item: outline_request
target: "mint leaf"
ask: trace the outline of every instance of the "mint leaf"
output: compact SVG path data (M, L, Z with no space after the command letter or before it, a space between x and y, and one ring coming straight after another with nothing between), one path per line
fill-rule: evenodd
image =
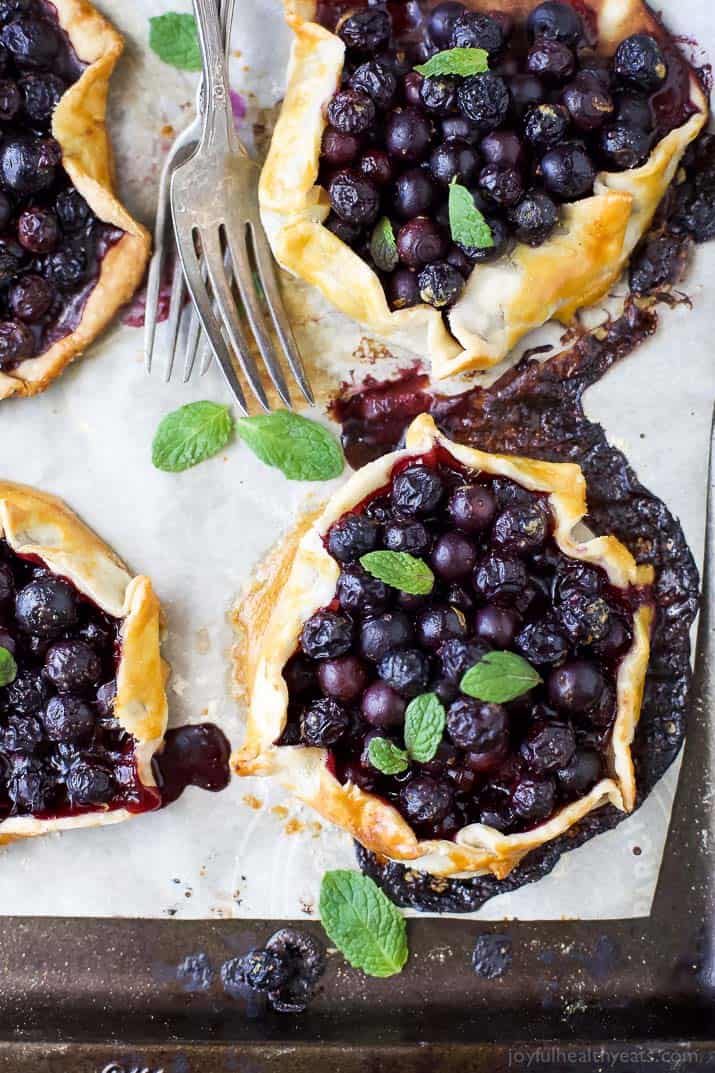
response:
M372 879L356 871L336 870L325 873L322 881L320 896L320 917L326 933L353 967L361 969L368 975L384 978L400 973L408 957L406 922L397 909Z
M236 426L238 435L261 461L280 470L289 480L314 481L327 480L340 476L344 468L344 455L338 440L329 430L316 422L286 410L280 410L272 413L239 419Z
M229 441L235 424L228 407L207 401L199 401L182 406L162 419L155 435L152 446L152 462L156 468L169 472L181 472L218 453Z
M360 563L371 575L398 590L413 595L427 595L432 591L434 584L434 574L425 562L405 552L375 551L361 556Z
M493 651L484 656L477 664L466 672L461 681L460 688L463 693L483 701L493 703L505 703L514 699L529 691L542 682L540 675L528 661L515 653L504 651Z
M390 272L396 267L399 259L393 227L388 217L382 217L376 225L372 233L370 244L371 255L376 265L381 271Z
M17 664L12 654L7 648L0 646L0 687L7 686L15 680L17 673Z
M368 747L368 758L373 767L382 773L388 775L398 774L408 769L409 763L407 753L388 739L378 737L370 740Z
M150 18L150 34L149 43L151 48L163 62L182 70L193 71L201 71L202 65L196 23L193 15L171 12Z
M420 763L426 763L432 760L442 739L446 718L446 712L436 693L426 693L413 699L408 706L406 711L404 735L407 752L412 759Z
M484 49L468 47L457 47L448 50L442 51L434 55L425 63L415 67L416 71L426 77L431 77L439 75L454 75L466 77L485 72L489 69L488 58L488 52Z
M478 248L489 248L494 246L494 239L490 228L482 213L477 208L471 193L467 188L454 182L450 185L448 206L449 210L450 231L453 241L467 247Z

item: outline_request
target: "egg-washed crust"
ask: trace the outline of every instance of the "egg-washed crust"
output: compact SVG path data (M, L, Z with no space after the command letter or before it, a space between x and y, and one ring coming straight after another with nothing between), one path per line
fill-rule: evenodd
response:
M113 713L119 723L136 741L135 753L138 778L144 787L156 787L150 759L162 744L168 719L165 683L168 671L160 656L161 609L149 579L143 576L133 576L117 555L58 498L23 485L0 480L0 535L18 555L38 557L56 575L64 577L107 614L122 621L120 661L117 672L117 694ZM36 819L32 817L12 817L0 822L0 844L54 831L116 823L136 815L126 809L99 809L94 812L52 819Z
M587 512L585 481L579 465L550 463L512 456L490 454L459 445L442 436L430 415L421 415L407 431L406 447L365 466L331 497L317 520L301 522L276 550L236 615L243 639L250 638L250 656L236 661L238 676L250 699L246 740L231 760L238 775L274 775L298 797L349 833L371 851L439 876L473 876L487 871L502 879L530 851L561 835L591 811L608 802L626 812L635 807L636 787L630 749L639 717L650 650L649 640L654 611L652 603L642 602L633 615L633 643L620 665L616 681L617 711L610 745L609 772L586 796L558 810L550 820L523 834L505 835L483 824L472 824L458 832L455 840L421 841L394 807L351 783L341 785L328 769L326 749L276 745L287 723L288 693L282 670L296 650L303 622L333 600L340 566L325 550L324 539L332 524L389 483L394 466L405 459L419 458L440 445L469 470L507 477L531 491L548 493L554 524L554 539L564 555L602 568L615 588L651 585L653 568L638 566L629 551L613 535L579 541L573 531Z
M259 193L262 216L275 256L284 268L316 286L336 307L383 338L431 358L433 375L439 379L467 370L488 368L500 362L524 335L551 319L570 322L578 310L601 299L621 274L631 253L650 225L658 205L675 176L685 150L707 121L708 103L695 74L691 72L690 99L697 113L661 140L642 167L619 173L600 172L592 196L562 207L559 229L539 248L521 244L493 263L474 267L460 298L448 314L449 330L440 311L424 304L391 312L379 276L356 253L323 225L331 208L326 190L316 185L327 104L340 83L345 50L341 39L313 21L317 7L315 0L284 0L286 17L295 34L284 101L261 178ZM644 30L662 39L665 33L643 0L591 0L589 6L597 15L600 52L611 56L622 38ZM539 0L467 0L472 10L503 11L524 19Z
M107 326L121 307L129 301L142 280L149 256L151 241L148 231L133 219L114 194L113 157L105 122L109 81L123 49L123 40L110 23L86 0L53 0L60 25L66 33L80 61L88 65L77 82L70 86L58 104L53 117L52 134L62 148L62 165L74 186L85 199L99 220L122 231L123 235L106 252L100 263L99 276L88 297L76 328L41 354L23 361L10 372L0 373L0 399L15 395L33 395L42 391L78 356L88 347Z

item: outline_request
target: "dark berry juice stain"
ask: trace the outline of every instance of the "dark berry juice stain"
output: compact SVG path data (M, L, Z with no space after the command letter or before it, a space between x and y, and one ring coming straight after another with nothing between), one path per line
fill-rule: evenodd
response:
M221 968L221 979L226 992L236 998L245 1000L251 996L264 999L264 1005L279 1013L297 1014L303 1012L315 993L326 966L326 952L324 946L312 936L297 929L286 927L273 934L263 947L253 949L244 955L225 961Z
M64 30L59 25L56 9L44 0L32 0L4 5L0 13L0 111L3 138L0 147L0 370L9 372L27 359L45 352L77 327L88 299L97 282L105 253L122 237L122 231L99 220L72 183L62 164L62 148L52 136L52 114L68 88L79 79L86 66L79 61Z
M630 268L631 293L622 315L595 332L580 336L571 348L542 363L526 357L488 389L474 388L452 398L420 392L421 400L409 403L409 410L429 410L444 433L456 441L490 451L524 454L547 460L577 462L588 481L589 525L594 533L615 533L640 562L654 565L657 610L642 710L633 748L640 805L676 757L684 739L690 678L690 628L697 611L699 588L697 569L680 526L665 504L641 485L624 455L608 443L602 427L586 418L582 405L583 392L657 330L656 298L672 299L672 287L680 282L693 242L715 237L715 137L704 135L691 147L684 162L685 180L672 188L660 210L654 228L634 255ZM532 853L502 881L490 876L447 881L380 858L357 846L358 861L397 904L431 912L470 912L491 898L539 879L553 870L561 854L618 825L626 816L609 805L590 814L569 832ZM355 415L371 412L371 401L352 395L344 439L349 458L361 458L367 442L371 458L380 453L370 441L370 425L360 425ZM372 385L364 393L399 398L401 408L407 405L398 392ZM387 427L390 415L383 413L380 419ZM398 437L383 450L398 446Z
M192 993L205 991L209 989L213 981L214 970L208 957L204 952L186 956L178 965L176 971L176 978L183 986L185 991Z
M327 126L322 141L319 178L332 206L325 226L367 262L379 276L393 311L424 303L446 312L460 297L475 266L502 256L516 242L541 246L557 228L563 204L591 196L598 171L620 172L642 166L655 146L669 131L684 124L695 110L690 100L692 70L663 25L621 41L612 57L597 56L597 22L588 3L549 3L537 5L525 21L497 13L473 12L460 3L435 4L417 0L379 5L326 0L317 4L317 20L340 37L346 48L341 85L326 106ZM447 197L453 181L467 187L490 228L493 242L489 248L452 241ZM439 51L473 46L488 52L489 70L476 76L423 76L417 69ZM387 218L395 236L396 264L373 239L373 228L380 218Z
M217 792L225 789L230 780L229 758L230 754L230 744L221 730L213 724L203 723L171 729L166 734L163 750L153 758L154 775L161 792L162 805L167 805L176 800L188 786L192 785L208 791Z
M485 979L493 980L502 978L511 968L512 960L512 942L511 937L505 934L496 934L486 933L477 937L472 956L472 962L475 973Z

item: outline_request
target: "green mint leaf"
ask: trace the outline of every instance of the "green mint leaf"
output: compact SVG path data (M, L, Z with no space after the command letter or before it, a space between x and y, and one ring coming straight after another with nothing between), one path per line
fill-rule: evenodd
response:
M542 682L542 678L529 662L515 653L504 651L493 651L484 656L477 664L466 672L461 681L460 688L463 693L483 701L493 703L506 703L529 691Z
M372 233L370 244L371 255L376 265L381 271L390 272L396 267L399 259L393 227L388 217L382 217L376 225Z
M7 686L15 680L17 673L17 664L12 654L7 648L0 646L0 687Z
M465 47L458 47L443 51L434 55L425 63L415 67L416 71L426 77L431 77L441 75L454 75L465 77L486 72L489 68L487 51L479 48Z
M233 418L228 407L207 401L200 401L185 405L165 416L160 423L152 443L152 462L156 468L169 472L180 472L195 465L216 454L224 448L230 440L234 426Z
M404 735L407 752L412 759L420 763L426 763L432 760L442 739L446 720L446 712L437 695L433 693L426 693L413 699L408 706L406 712Z
M286 410L280 410L271 413L238 419L237 426L238 435L261 461L280 470L289 480L310 481L328 480L340 476L345 464L342 448L334 435L321 424Z
M188 71L201 71L202 65L196 23L193 15L171 12L150 18L150 46L163 62L180 69Z
M352 966L371 976L387 977L400 973L408 957L406 922L398 910L371 878L356 871L346 870L334 870L326 873L322 880L320 896L320 917L326 933Z
M387 739L378 737L371 739L368 748L368 758L373 767L382 773L388 775L398 774L407 770L409 766L409 760L406 752Z
M483 215L476 206L471 193L467 188L454 182L450 185L448 208L451 234L453 241L467 247L478 248L489 248L494 246L494 239L490 228Z
M434 584L434 573L424 561L405 552L375 551L361 556L360 563L371 575L397 590L414 595L427 595L432 591Z

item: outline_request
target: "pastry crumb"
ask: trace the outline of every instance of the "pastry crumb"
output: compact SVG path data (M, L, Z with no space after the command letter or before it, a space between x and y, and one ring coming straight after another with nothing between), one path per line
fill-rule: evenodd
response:
M249 807L254 810L260 810L263 806L263 802L252 794L248 794L243 796L243 802Z

